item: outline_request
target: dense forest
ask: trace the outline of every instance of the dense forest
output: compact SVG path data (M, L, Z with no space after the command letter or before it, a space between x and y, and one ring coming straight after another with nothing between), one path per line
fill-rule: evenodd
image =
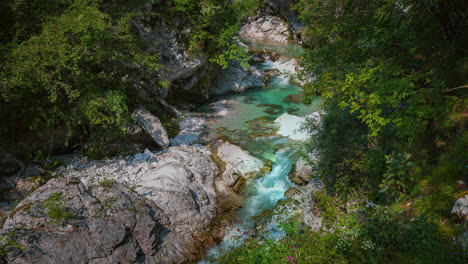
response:
M301 70L295 78L304 81L304 102L321 98L320 108L325 114L320 124L311 122L303 129L315 132L305 144L307 152L316 154L308 162L313 168L313 175L326 186L307 197L321 207L324 229L313 230L291 218L280 224L287 234L278 240L257 236L249 237L243 245L225 252L214 263L467 263L467 219L451 213L454 202L468 194L468 117L467 82L468 4L459 0L299 0L288 6L304 24L302 42L305 52L300 61ZM129 124L136 123L131 117L132 110L142 106L157 112L161 109L140 98L135 84L137 79L151 80L152 97L162 97L161 93L174 85L164 72L167 66L161 55L139 36L145 23L158 23L188 33L177 36L193 59L207 57L210 63L222 70L234 59L247 68L250 55L232 39L247 18L265 5L261 0L170 0L146 0L130 1L108 0L85 0L33 1L13 0L0 2L0 62L0 144L26 161L41 160L42 165L49 165L49 155L78 150L93 158L102 157L101 153L108 142L124 135ZM161 110L160 117L170 131L172 115ZM293 199L286 199L283 204L294 203Z
M454 218L450 213L454 199L466 195L468 141L466 112L468 104L466 96L467 59L466 54L467 5L462 1L402 1L398 0L354 1L302 0L295 6L306 26L307 53L300 63L305 67L303 75L314 74L315 80L306 84L307 96L320 96L324 98L323 108L327 114L319 130L308 147L317 152L319 158L312 161L316 175L326 183L326 191L318 191L313 198L324 207L326 227L337 228L337 232L314 232L299 228L295 222L287 223L290 233L282 242L251 240L242 248L227 254L222 263L272 263L290 258L290 263L463 263L467 261L466 250L453 246L452 237L466 230L465 219Z
M65 0L61 1L12 1L1 6L2 25L0 54L2 62L1 69L1 136L3 143L13 149L22 148L15 153L22 155L26 152L46 152L50 149L63 149L63 145L81 144L88 139L97 137L97 141L107 140L112 133L117 134L130 122L130 111L142 104L134 88L135 75L146 75L158 79L151 89L156 90L160 87L168 87L171 83L160 75L165 66L161 64L160 54L149 47L150 43L139 38L139 26L156 21L171 28L186 28L191 33L182 37L192 57L208 56L211 61L225 67L228 60L236 58L245 64L246 52L231 41L240 26L241 21L255 10L260 2L255 0L236 1L232 3L224 1L194 1L186 0L164 1L131 1ZM34 138L38 137L47 144L38 144Z

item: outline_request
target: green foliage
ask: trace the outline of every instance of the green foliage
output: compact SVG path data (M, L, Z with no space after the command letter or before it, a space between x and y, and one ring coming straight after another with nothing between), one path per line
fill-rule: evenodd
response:
M326 202L322 204L336 213L333 220L335 224L329 231L318 230L314 231L293 221L287 221L280 225L287 234L277 241L273 240L251 237L242 246L225 252L217 259L213 260L218 263L338 263L463 263L463 256L451 254L459 249L453 245L449 236L440 233L437 225L433 223L423 216L407 215L398 205L392 206L379 206L366 208L362 203L356 208L359 210L349 213L345 213L339 204ZM322 193L318 200L331 201L335 198L329 197Z
M42 21L40 33L31 37L13 48L6 56L6 61L1 74L2 94L7 103L16 109L17 115L22 117L28 128L33 131L40 131L46 128L65 124L71 134L71 128L82 125L91 127L100 126L120 126L126 122L128 117L126 102L126 84L122 77L125 76L125 63L133 60L148 66L150 69L157 68L151 56L146 58L136 50L128 51L129 46L135 48L125 26L115 22L106 14L99 10L99 1L89 0L75 0L57 17L49 16Z
M314 201L322 207L325 225L336 230L322 237L324 242L333 233L342 233L335 242L340 245L339 254L349 263L463 263L463 256L452 254L460 249L451 246L450 238L465 230L456 217L450 215L450 210L457 197L465 193L467 188L456 186L457 181L466 180L467 143L466 94L466 57L463 52L466 35L462 32L466 25L466 10L460 10L461 1L415 1L411 0L357 1L300 0L296 7L306 26L306 45L310 48L302 61L305 75L315 74L316 80L305 87L306 96L321 95L324 99L323 107L326 113L320 126L310 127L317 131L308 146L318 157L314 164L316 173L326 185L327 193L315 193ZM359 205L357 213L341 211L354 192L379 204L373 209ZM357 231L358 236L342 236ZM343 261L337 258L330 263Z
M229 2L230 1L208 0L204 1L184 0L173 0L176 10L183 12L190 17L190 21L193 25L189 47L189 51L194 55L198 55L204 52L210 54L210 60L220 65L225 68L229 60L238 60L245 68L248 64L248 56L243 48L238 46L235 42L233 38L238 29L245 18L250 15L260 6L260 0L240 0Z
M0 39L0 59L4 62L0 67L0 113L4 136L19 141L29 136L45 136L66 130L67 139L73 139L76 144L78 136L89 135L100 129L119 130L129 121L129 108L142 104L134 99L131 76L136 66L154 77L163 68L159 54L151 52L135 31L135 20L161 22L179 32L181 26L191 30L177 36L182 48L189 48L191 56L202 56L225 67L229 60L238 60L246 67L248 58L245 51L235 44L234 35L244 18L252 13L259 6L260 0L247 0L225 1L213 0L199 1L189 0L157 1L87 0L33 1L13 0L10 5L0 5L2 28ZM168 80L160 79L157 85L167 88L171 85ZM148 9L148 3L153 7Z
M58 226L62 224L65 221L71 219L75 217L75 214L70 209L66 207L65 203L61 200L62 194L63 193L58 192L53 194L48 198L44 201L44 203L43 207L46 211L48 217L52 219L54 223Z
M110 188L111 187L116 183L115 180L109 179L105 179L101 181L100 180L99 185L106 188Z
M308 86L309 93L320 93L326 98L339 98L340 107L352 113L358 113L357 118L368 126L372 136L380 135L383 129L392 127L400 137L413 139L422 133L433 120L447 115L455 98L446 90L465 84L465 79L458 73L466 70L466 60L462 54L461 48L466 41L466 34L462 34L464 11L459 11L460 1L452 1L424 2L408 0L402 1L391 0L381 1L345 1L301 0L297 7L306 24L310 38L307 44L315 48L308 53L304 60L306 71L317 73L317 80Z
M407 153L402 154L400 153L393 153L390 155L385 155L386 160L387 168L383 176L383 180L379 187L380 187L379 193L380 192L390 196L397 196L401 194L408 193L408 191L414 184L415 180L413 171L414 163L410 161L411 155Z

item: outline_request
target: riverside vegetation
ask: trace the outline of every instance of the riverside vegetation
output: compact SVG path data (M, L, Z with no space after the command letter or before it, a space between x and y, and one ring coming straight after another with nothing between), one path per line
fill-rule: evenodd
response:
M450 214L454 202L467 194L467 149L466 50L467 4L462 1L371 0L299 0L289 1L304 25L302 43L306 51L300 63L304 70L296 78L306 80L304 101L317 96L323 98L321 106L325 113L319 125L311 123L305 129L316 132L306 144L309 153L315 153L315 158L309 161L315 177L324 183L324 188L315 190L306 198L314 201L323 219L322 229L313 230L294 217L284 220L279 226L286 232L283 237L272 239L260 235L249 237L241 247L233 248L214 258L215 263L467 263L466 238L460 235L466 232L466 218ZM159 16L168 20L174 16L186 17L193 29L188 44L191 57L206 51L211 61L225 68L229 60L236 59L245 64L249 56L231 40L244 20L263 4L259 1L195 1L189 0L153 1L158 8L148 13L144 7L150 1L108 1L86 0L37 1L30 3L17 0L2 15L2 22L9 29L2 31L1 104L2 142L20 141L32 135L47 134L65 124L68 140L73 141L74 132L88 140L94 135L106 135L111 130L121 131L130 121L129 110L138 106L128 71L138 64L148 72L159 72L163 67L158 54L148 52L137 39L131 21L143 16ZM59 200L60 192L47 200L45 209L57 222L72 217ZM159 77L157 86L169 86L169 81ZM112 188L113 182L101 182L101 187ZM294 199L287 198L281 204L295 204Z
M66 133L64 142L71 145L79 143L78 138L88 139L97 136L102 139L120 131L131 121L128 109L142 104L134 94L132 74L140 67L144 73L158 76L158 71L164 68L160 61L160 54L148 49L146 44L138 38L137 20L154 18L175 27L174 16L190 26L190 39L185 40L190 53L194 58L206 52L211 60L225 67L228 60L236 58L245 65L248 55L231 40L240 25L240 21L258 7L258 0L244 0L231 3L213 0L207 1L178 0L170 1L145 1L62 0L51 3L47 1L10 1L1 7L2 23L0 54L3 62L1 68L1 131L3 144L19 146L11 143L24 141L31 137L43 136L49 138L61 131ZM161 76L155 86L167 87L170 83ZM27 147L23 152L36 150Z
M451 215L453 202L466 194L466 188L460 185L466 184L468 135L466 131L467 120L466 79L466 31L467 21L466 4L461 1L348 1L300 0L296 6L305 25L308 51L302 61L305 74L314 73L316 80L305 85L308 96L318 95L324 98L323 107L326 113L321 126L309 145L310 149L317 152L317 160L311 161L316 175L325 183L326 189L313 194L324 216L325 231L314 231L303 227L293 219L284 223L287 235L279 241L252 238L240 247L222 257L219 263L467 263L467 249L454 244L452 238L466 231L466 219Z

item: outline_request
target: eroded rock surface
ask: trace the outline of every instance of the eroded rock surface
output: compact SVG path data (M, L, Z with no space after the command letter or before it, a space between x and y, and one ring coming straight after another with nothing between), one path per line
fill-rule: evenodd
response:
M287 23L282 19L275 16L268 15L262 16L250 17L247 23L240 28L239 35L243 38L253 38L282 43L288 42L291 37Z
M222 161L226 164L226 168L223 174L223 179L228 186L234 186L241 177L246 178L261 172L263 170L265 170L265 166L264 162L257 158L251 155L246 151L242 149L238 146L231 144L227 142L222 142L217 148L217 155L221 161Z
M242 92L248 89L259 87L263 87L265 84L264 80L265 76L263 72L259 70L254 67L250 67L246 69L237 62L230 62L227 68L221 71L220 75L212 92L215 95L219 95L229 93L235 93Z
M159 153L145 152L126 158L117 158L106 161L88 161L84 159L69 160L69 166L58 171L66 178L54 179L38 189L18 206L16 212L8 219L3 232L9 232L16 228L25 228L19 239L33 251L23 256L20 252L10 256L14 263L119 263L133 262L144 263L178 263L195 259L204 250L199 237L204 236L218 213L215 180L219 170L208 149L200 146L183 146L169 148ZM46 199L56 192L62 193L60 200L76 215L79 220L72 219L59 228L47 225L44 227L40 224L50 222L42 207ZM149 224L146 231L134 231L139 220L149 216L153 217L154 225L158 224L157 233ZM87 248L79 250L80 258L69 252L60 253L80 244ZM147 250L137 235L148 239L153 235L152 248ZM35 240L39 241L39 249L28 242ZM102 223L95 219L103 217ZM128 199L120 201L121 197Z
M174 137L170 139L172 147L173 146L190 145L206 143L209 139L208 137L207 124L206 126L207 121L207 117L202 115L198 116L189 116L182 119L179 123L180 133Z
M466 195L463 197L458 199L455 203L451 211L452 214L456 214L461 218L465 220L468 220L468 195Z
M157 117L152 114L147 110L143 108L140 108L135 110L131 115L136 118L139 123L143 128L153 139L161 148L165 148L169 147L170 143L169 138L167 132L162 123Z
M14 214L7 220L1 233L6 237L11 238L10 242L2 241L7 248L9 263L100 263L167 263L159 256L164 242L168 240L171 234L167 228L170 224L169 218L150 200L144 199L124 186L117 184L110 186L96 186L91 189L86 187L77 178L59 178L50 181L38 189L19 204L16 209Z

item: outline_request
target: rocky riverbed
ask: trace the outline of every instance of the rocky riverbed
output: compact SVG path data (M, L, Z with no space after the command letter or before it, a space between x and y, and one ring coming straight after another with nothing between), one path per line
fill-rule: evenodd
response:
M281 164L274 156L279 147L305 139L295 135L305 118L283 113L296 105L294 113L310 113L310 109L294 102L285 101L285 107L261 98L254 104L246 103L255 107L254 116L239 114L242 106L231 99L218 98L199 113L189 112L170 105L164 100L158 102L177 116L180 131L171 139L160 119L144 108L136 109L133 114L138 123L130 130L149 135L162 150L156 151L147 150L133 155L102 160L91 160L78 154L55 157L65 164L52 172L43 171L40 167L25 166L6 153L2 168L9 168L10 189L18 193L17 198L26 197L14 207L8 204L2 214L9 215L3 226L1 245L11 263L179 263L199 259L208 248L223 240L239 213L235 210L240 206L249 210L248 193L261 176L268 175L285 183L270 200L268 192L256 194L270 201L244 215L254 216L262 208L271 207L284 196L284 191L294 184L287 178L292 165L289 156L280 156ZM248 70L233 61L213 82L213 88L202 96L242 93L249 89L257 89L253 93L261 94L264 87L269 87L264 94L268 96L274 93L279 99L301 91L298 86L290 86L289 79L284 74L293 74L299 68L296 60L282 55L271 49L250 49L252 65ZM240 32L241 37L268 38L286 47L289 37L288 24L281 18L269 16L252 17ZM203 79L195 76L202 73L207 62L202 59L191 62L184 56L175 56L175 51L165 56L181 58L172 67L177 73L173 77L174 84L179 79ZM161 34L171 39L171 31L145 30L144 38L151 38ZM264 145L273 155L262 155L263 149L254 150L256 145ZM297 177L303 174L305 164L301 163L296 168ZM245 125L249 129L233 129L237 124ZM172 91L159 91L167 94L170 101ZM276 126L270 117L278 116ZM291 128L290 119L298 118ZM276 144L278 148L269 148L270 144ZM274 88L283 90L276 94ZM247 45L238 43L248 49Z

